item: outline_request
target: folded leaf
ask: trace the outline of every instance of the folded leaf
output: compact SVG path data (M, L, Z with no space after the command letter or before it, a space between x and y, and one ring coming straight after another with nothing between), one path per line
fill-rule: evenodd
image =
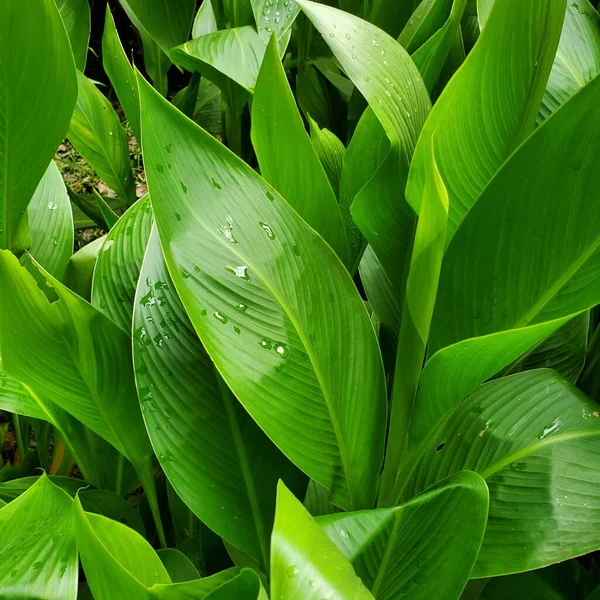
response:
M273 32L274 32L277 39L281 38L291 27L300 10L300 8L294 0L251 0L251 3L258 32L267 43Z
M441 482L402 506L352 513L340 513L317 518L319 525L353 565L361 579L378 600L393 600L401 597L410 600L431 598L452 600L458 598L468 579L479 550L486 526L488 513L488 489L482 478L473 472L463 471Z
M465 469L477 471L487 482L490 492L490 512L485 536L472 576L477 577L496 576L538 568L595 550L600 548L600 519L597 508L599 499L600 469L593 457L597 456L600 437L600 413L596 405L551 370L538 370L506 377L484 385L456 408L444 423L432 432L408 480L403 496L408 499L451 474Z
M160 463L177 493L200 519L225 540L266 566L268 562L269 538L274 516L277 479L283 478L297 494L302 494L306 485L305 478L279 451L259 428L229 390L197 337L178 296L164 261L157 233L154 229L149 242L139 280L134 307L134 361L138 391L147 428Z
M343 507L372 506L376 479L382 456L382 432L385 421L385 397L382 365L376 339L362 301L346 269L320 236L307 226L273 188L221 144L184 117L158 95L140 78L144 132L143 146L151 196L166 262L181 300L203 344L228 385L257 422L288 457L314 479L332 491L332 502Z
M0 577L0 588L5 598L32 598L64 600L75 600L77 593L78 571L77 549L72 509L72 501L68 494L50 482L43 474L30 489L0 510L0 525L2 532L0 543L0 557L3 567Z
M315 600L328 597L349 598L356 600L367 600L373 598L342 552L327 536L298 500L287 489L283 483L279 483L276 516L272 537L271 584L271 593L273 598L302 598L306 600Z
M3 92L0 102L0 163L4 166L0 170L0 248L10 248L19 223L57 147L65 136L77 96L77 87L73 57L66 32L54 0L40 0L36 5L36 15L33 19L30 11L20 0L5 0L0 13L0 88ZM52 52L39 50L52 48Z

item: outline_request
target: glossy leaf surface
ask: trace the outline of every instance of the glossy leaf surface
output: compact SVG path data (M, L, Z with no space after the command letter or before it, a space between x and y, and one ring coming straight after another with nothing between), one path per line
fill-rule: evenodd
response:
M310 229L268 184L225 148L166 103L141 80L142 113L149 115L143 140L151 196L167 264L179 295L200 338L229 386L260 425L293 462L333 492L333 501L345 507L370 506L374 498L376 477L382 454L380 433L385 419L383 371L374 333L358 293L344 267L320 236ZM304 427L289 426L302 421Z

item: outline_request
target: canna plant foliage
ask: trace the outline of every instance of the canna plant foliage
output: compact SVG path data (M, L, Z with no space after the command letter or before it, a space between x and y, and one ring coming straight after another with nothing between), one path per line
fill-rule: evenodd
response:
M176 0L123 0L100 6L85 0L4 0L0 9L0 383L2 459L0 463L0 598L315 600L400 599L599 598L600 500L600 186L596 168L600 161L600 16L589 0L338 0ZM105 185L89 194L72 189L53 157L65 138ZM104 18L100 54L106 87L86 71L90 26ZM148 194L137 185L129 148L132 135L140 143ZM92 226L99 236L74 253L74 233ZM139 52L132 63L121 36L130 21Z

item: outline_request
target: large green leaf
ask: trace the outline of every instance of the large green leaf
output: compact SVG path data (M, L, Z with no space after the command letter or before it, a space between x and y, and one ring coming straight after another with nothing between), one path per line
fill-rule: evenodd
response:
M596 140L600 132L600 120L594 109L600 81L597 77L548 119L506 163L468 214L453 239L445 256L431 331L430 353L442 349L425 368L417 401L425 412L440 405L440 400L428 397L424 388L438 388L445 408L450 408L478 385L509 364L579 313L600 302L600 280L597 276L600 240L597 206L593 199L599 193L595 165L600 156ZM436 422L435 418L421 422L421 433L429 431ZM459 359L463 366L456 370Z
M0 223L0 248L11 248L14 234L31 198L57 147L66 134L77 95L74 64L68 38L54 0L40 0L36 5L34 19L27 6L18 0L5 0L0 13L0 114Z
M168 0L119 0L126 13L140 32L152 38L164 53L168 53L170 49L186 41L190 32L195 8L195 0L179 0L175 2Z
M381 458L385 417L383 369L376 339L362 301L347 271L322 238L304 223L275 190L232 153L165 102L140 78L144 132L143 147L153 206L167 264L175 286L199 336L220 373L247 410L289 458L312 477L332 491L332 501L343 507L363 507L372 505Z
M272 37L266 52L257 81L252 104L252 140L262 175L289 203L304 220L323 236L344 263L348 262L348 253L345 233L342 218L335 194L306 130L289 85L277 48L276 39Z
M152 451L140 412L135 391L129 337L97 310L30 261L29 265L36 278L26 271L9 251L1 251L0 256L0 286L3 290L0 300L0 341L4 370L10 375L23 382L37 395L53 399L58 405L114 446L134 464L143 483L152 484L150 471ZM35 354L30 353L32 347L36 348Z
M117 193L122 203L129 205L136 201L135 186L129 156L127 138L118 116L108 100L86 76L78 71L78 97L68 133L68 137L77 150L107 184L111 188Z
M346 598L354 600L368 600L373 598L342 552L327 536L303 506L281 482L278 489L276 518L272 536L271 585L271 594L273 598L301 598L305 600L315 600L325 598Z
M3 567L0 576L1 595L5 598L75 600L77 593L78 570L77 549L72 511L72 501L68 494L51 483L43 474L30 489L0 510L0 525L2 532L0 540L0 557Z
M433 109L417 145L408 183L407 198L417 211L426 176L426 168L433 136L435 131L435 153L441 175L449 194L449 227L446 244L450 242L457 228L493 176L518 145L533 129L558 42L566 4L565 0L551 0L541 3L534 0L507 0L496 5L478 42L468 56L464 64L448 84Z
M85 70L91 26L91 21L90 8L88 0L55 0L65 27L68 34L77 69L82 72Z
M62 177L55 163L51 161L32 198L27 211L31 242L30 252L39 263L52 275L61 279L69 259L73 253L74 236L73 231L73 217L70 200Z
M36 394L30 389L16 380L0 374L0 409L16 414L46 421L55 427L55 433L59 433L71 452L86 482L98 487L120 493L129 489L135 478L132 467L118 451L53 402Z
M269 538L274 516L277 479L282 478L298 494L304 493L305 481L301 473L279 452L246 412L229 390L197 337L177 294L163 258L158 237L155 229L149 242L139 280L134 307L134 360L138 391L148 431L161 465L178 494L201 520L227 541L263 564L268 566Z
M214 11L212 5L212 0L204 0L201 4L194 19L191 35L192 39L200 37L206 34L215 32L219 29L216 20Z
M391 142L391 149L376 175L370 179L352 204L351 211L353 219L377 255L399 296L405 284L406 276L405 266L409 258L415 223L414 213L403 199L402 194L408 173L408 165L418 137L431 105L425 86L414 63L400 44L376 27L352 15L324 5L301 0L300 6L327 43L349 77L368 102ZM368 131L376 140L380 137L375 126Z
M378 600L393 600L397 598L451 600L458 598L468 579L480 548L488 516L488 489L482 478L473 472L465 471L452 476L402 506L352 513L340 513L317 518L319 525L353 565L361 579Z
M104 32L102 39L102 55L103 65L131 127L139 143L141 139L138 92L135 78L135 74L119 38L108 2L106 8Z
M140 269L153 221L152 207L149 196L145 196L134 204L119 220L107 235L101 252L96 263L92 285L92 304L107 316L125 332L131 334L134 298Z
M553 371L540 370L514 375L486 384L460 404L438 428L433 430L406 484L403 496L408 499L451 474L466 469L480 473L490 489L490 513L485 537L473 573L475 577L495 576L538 568L595 550L600 548L600 517L598 509L600 482L600 470L595 459L600 447L600 413L597 406Z

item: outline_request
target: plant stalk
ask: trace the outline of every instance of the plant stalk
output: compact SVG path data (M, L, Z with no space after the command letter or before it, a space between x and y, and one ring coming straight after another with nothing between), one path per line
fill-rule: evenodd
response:
M24 444L20 422L19 415L15 414L13 416L13 424L15 431L15 435L17 443L17 447L21 461L22 463L25 459L25 455L26 449Z
M164 549L168 547L159 509L155 481L149 462L138 470L138 474L140 477L140 482L142 485L147 496L148 501L153 518L158 534L160 547Z

